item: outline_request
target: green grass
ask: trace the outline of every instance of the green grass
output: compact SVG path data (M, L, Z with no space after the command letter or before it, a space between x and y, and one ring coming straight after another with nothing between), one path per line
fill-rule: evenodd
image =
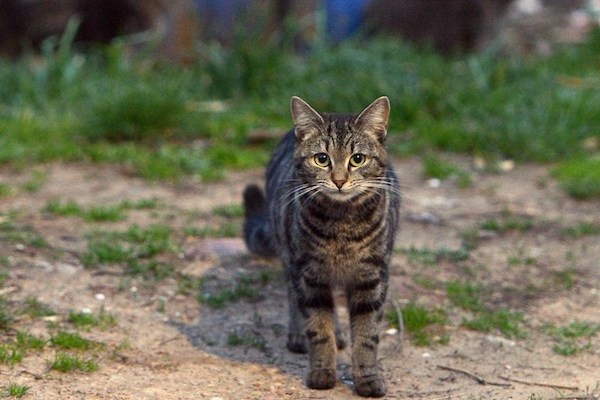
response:
M4 391L5 396L7 397L22 398L29 392L30 388L30 387L26 385L22 385L14 383L10 383L6 389Z
M498 310L485 310L479 313L473 319L465 319L462 324L466 327L473 330L484 332L498 332L510 338L522 338L526 337L526 332L523 330L522 325L524 318L523 314L519 312L514 312L503 309Z
M600 131L600 117L595 106L600 102L597 67L600 32L595 30L586 44L568 46L548 58L521 60L491 51L448 59L391 39L347 41L333 47L318 40L307 55L297 56L290 45L273 42L258 46L254 37L241 38L230 48L200 42L203 60L186 69L131 58L119 44L77 55L70 45L75 27L61 39L43 45L43 63L30 55L15 61L0 61L0 133L0 162L23 166L54 160L122 164L135 173L152 180L176 180L188 174L203 180L219 179L232 169L264 166L275 143L253 144L247 134L256 129L280 129L282 134L291 127L288 105L291 94L301 95L320 111L359 111L380 95L389 94L392 102L389 142L391 154L430 154L438 149L516 161L563 162L556 175L568 192L579 198L595 197L599 194L598 161L582 143L593 143ZM457 173L452 166L426 161L430 176ZM469 183L466 175L458 180L461 186Z
M505 233L511 231L526 232L531 230L534 226L533 217L525 216L512 215L509 211L501 212L501 216L497 218L491 218L487 219L480 224L480 229L494 232Z
M267 350L267 341L263 337L254 334L238 333L234 332L229 334L227 338L227 344L230 346L244 346L250 348L255 348L263 352Z
M12 187L7 184L1 183L0 184L0 198L4 197L8 197L13 191Z
M23 304L22 313L29 315L32 318L40 318L40 317L56 315L56 312L48 305L41 302L35 297L29 297L24 300Z
M565 191L575 198L583 200L600 197L600 156L595 157L579 158L564 162L554 170L554 174Z
M401 254L406 254L410 264L418 264L426 266L434 266L443 261L454 263L465 261L469 258L469 251L463 247L457 250L447 249L448 248L430 249L424 248L422 249L412 248L399 250Z
M173 274L174 270L169 264L154 260L156 256L167 253L173 253L176 249L172 237L172 232L168 227L161 225L153 225L144 228L133 224L126 231L120 232L112 231L96 232L89 235L87 249L83 256L83 261L86 266L92 267L104 264L124 264L126 272L132 275L137 275L141 274L150 275L158 279L162 279Z
M600 235L600 225L595 223L587 222L581 222L573 226L567 227L563 229L563 234L568 237L575 238L580 238L586 236Z
M444 327L448 320L447 316L444 310L440 308L433 309L421 306L411 302L404 307L401 311L404 326L410 335L411 340L418 346L430 346L434 344L447 344L449 340L449 336L445 331ZM399 328L400 324L399 320L400 316L396 310L391 310L386 314L388 321L392 327Z
M590 350L592 346L591 342L591 338L597 335L600 330L600 324L595 324L590 322L575 320L568 324L560 327L550 326L545 327L545 331L552 336L557 343L553 347L554 352L560 355L567 356L572 356L582 352Z
M2 296L0 296L0 330L7 330L11 328L13 321L14 323L15 316L14 312L11 308L8 301Z
M442 180L450 178L455 178L458 186L461 188L471 187L472 181L470 174L452 163L445 161L434 155L430 154L423 158L423 175L427 178L436 178Z
M23 351L19 348L11 344L0 344L0 364L4 364L13 365L20 363L23 359L24 355Z
M41 350L45 347L47 342L44 338L36 336L26 332L18 331L16 339L16 346L21 349L25 351L32 350Z
M452 281L447 283L446 290L447 296L454 305L466 310L477 312L483 311L485 307L481 299L483 290L481 286L468 282Z
M200 303L206 304L212 308L222 308L230 303L244 300L252 302L256 302L262 298L261 289L275 278L275 274L273 271L265 270L254 274L242 276L236 279L234 283L225 287L208 288L208 284L204 282L199 283L199 293L197 298Z
M48 362L50 369L58 371L64 373L79 371L88 373L97 371L99 369L98 365L96 361L92 359L85 359L78 355L69 354L62 352L58 352L55 357L54 361Z
M204 238L208 237L215 238L240 237L242 232L242 227L240 222L231 222L227 221L221 223L216 226L196 227L189 227L185 229L185 235L190 236Z
M480 285L465 281L449 281L446 286L446 292L449 299L455 306L473 313L473 318L463 318L462 325L473 330L485 332L498 332L508 337L515 338L522 338L526 337L526 333L522 326L524 319L524 315L519 312L515 312L503 309L494 310L489 307L486 302L492 294L490 290Z
M117 325L117 318L112 314L105 311L102 307L96 315L88 312L78 312L70 311L67 317L67 321L80 330L81 328L88 329L94 327L99 327L102 331Z
M83 337L78 333L74 333L63 331L61 331L51 337L50 342L54 347L61 349L89 350L96 345L96 343Z

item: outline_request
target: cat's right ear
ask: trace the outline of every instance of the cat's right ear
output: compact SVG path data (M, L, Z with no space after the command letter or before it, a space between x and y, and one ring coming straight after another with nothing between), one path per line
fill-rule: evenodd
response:
M318 125L324 123L323 117L307 103L299 97L293 96L291 99L291 112L295 128L295 134L298 139L301 140L308 134L317 130Z

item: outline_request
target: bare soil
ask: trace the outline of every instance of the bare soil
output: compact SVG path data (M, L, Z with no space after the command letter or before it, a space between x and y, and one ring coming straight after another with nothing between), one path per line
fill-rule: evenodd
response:
M115 328L82 330L81 335L105 344L93 354L101 366L96 373L61 373L47 368L56 350L49 346L41 352L29 352L20 365L0 365L0 390L10 383L30 385L28 399L352 399L348 349L339 353L339 382L332 391L313 391L304 387L308 357L290 353L285 349L286 300L284 283L277 264L249 255L240 238L208 239L181 236L181 253L169 260L184 275L202 277L208 289L223 287L242 276L266 272L270 279L253 283L260 296L231 302L218 310L198 301L194 295L182 293L177 279L152 280L124 275L120 265L84 268L81 259L90 229L119 230L135 224L143 226L158 222L180 232L185 227L215 224L214 207L226 204L239 204L245 183L262 181L262 170L233 173L222 183L198 183L191 179L175 184L151 183L129 175L121 168L90 165L52 164L25 170L1 169L0 181L13 191L0 199L0 219L14 214L15 223L44 237L50 246L41 248L0 237L0 255L8 259L9 277L1 289L3 297L15 302L32 296L56 309L58 322L71 311L104 309L118 318ZM451 179L434 188L423 178L418 158L396 161L404 192L402 224L394 254L387 308L412 302L447 309L449 344L429 347L416 346L405 331L403 339L382 326L381 365L388 384L388 399L459 399L598 398L600 377L600 334L590 338L590 348L568 357L552 351L557 342L543 327L551 324L562 327L575 319L600 324L600 235L565 236L564 229L582 222L600 223L600 201L577 202L565 195L551 178L547 166L523 165L502 173L476 172L468 159L454 160L473 173L473 186L460 190ZM499 332L476 332L460 325L471 314L449 303L444 283L454 280L470 280L493 290L490 306L519 311L525 315L526 338L507 338ZM73 200L84 207L150 198L157 198L160 206L151 210L130 210L126 221L107 223L88 223L77 217L54 216L42 211L50 199ZM459 249L467 232L478 242L465 261L443 259L431 266L414 260L407 249ZM482 221L505 216L532 220L529 230L482 231ZM48 320L20 317L15 328L48 337ZM47 175L39 190L32 192L22 189L36 169ZM256 340L234 346L232 335ZM0 342L13 340L13 332L0 332ZM567 267L573 284L560 281ZM480 376L479 380L458 370Z

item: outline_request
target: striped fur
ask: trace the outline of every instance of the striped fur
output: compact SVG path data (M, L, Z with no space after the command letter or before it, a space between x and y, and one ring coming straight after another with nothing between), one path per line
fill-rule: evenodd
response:
M332 289L340 286L346 293L351 325L353 372L356 392L363 397L379 397L385 394L385 384L378 371L377 350L379 339L378 325L382 317L382 308L386 298L388 270L397 224L400 199L398 181L389 163L385 146L390 101L385 97L379 98L358 115L318 113L302 100L294 96L291 109L296 128L287 134L277 148L267 169L266 198L256 185L248 186L244 193L246 220L244 228L246 242L250 251L263 256L279 256L286 270L290 313L288 347L292 351L309 353L310 368L306 383L310 388L325 389L333 387L336 381L335 348L345 345L336 327Z

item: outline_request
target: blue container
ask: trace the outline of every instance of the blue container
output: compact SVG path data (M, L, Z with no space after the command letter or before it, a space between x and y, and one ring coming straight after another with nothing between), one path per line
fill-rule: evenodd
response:
M326 0L327 32L328 38L336 43L348 38L358 31L361 27L364 21L364 16L369 0Z

